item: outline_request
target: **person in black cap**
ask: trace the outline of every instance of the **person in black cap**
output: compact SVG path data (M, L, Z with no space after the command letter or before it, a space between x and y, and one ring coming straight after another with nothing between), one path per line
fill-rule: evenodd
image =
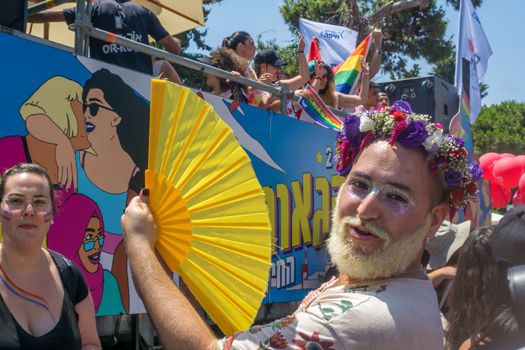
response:
M282 67L287 65L286 61L279 56L274 49L264 49L258 52L254 58L255 71L259 82L269 85L278 85L287 84L291 91L299 89L310 79L310 75L304 51L305 46L303 37L300 35L297 49L297 53L299 69L299 75L288 79L281 79ZM270 94L255 90L252 104L263 108L278 111L279 109L280 100L278 96L271 96Z
M461 248L457 270L456 277L449 300L450 311L447 316L449 322L446 332L446 349L516 349L525 344L525 332L519 330L517 315L519 311L513 305L507 279L507 268L515 266L525 264L525 205L511 210L505 215L497 226L480 228L478 231L474 231Z

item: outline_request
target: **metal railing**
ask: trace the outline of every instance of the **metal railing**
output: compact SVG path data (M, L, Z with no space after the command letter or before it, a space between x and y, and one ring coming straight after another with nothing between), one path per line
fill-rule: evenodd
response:
M282 84L279 86L266 85L255 80L232 74L232 73L213 66L178 55L120 36L116 34L93 27L91 23L89 14L91 9L92 4L92 0L77 0L75 23L70 25L69 28L75 31L75 54L83 56L87 56L90 37L113 43L127 47L139 52L163 59L175 64L206 73L225 79L279 96L280 100L280 112L283 114L288 114L287 107L289 100L297 101L299 97L291 90L287 84ZM75 1L67 0L48 0L32 6L28 10L29 15L34 14L40 11L60 4ZM344 116L343 112L337 109L329 108L336 114L340 116Z

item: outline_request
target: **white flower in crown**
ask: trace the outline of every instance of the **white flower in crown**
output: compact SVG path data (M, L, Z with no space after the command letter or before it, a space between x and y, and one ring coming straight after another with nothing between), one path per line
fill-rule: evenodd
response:
M360 124L359 128L360 132L366 132L372 130L373 126L374 126L374 122L371 118L364 114L363 113L360 117Z
M423 143L423 147L424 147L426 151L432 154L436 153L439 149L444 140L443 133L443 129L439 128L437 128L427 137Z

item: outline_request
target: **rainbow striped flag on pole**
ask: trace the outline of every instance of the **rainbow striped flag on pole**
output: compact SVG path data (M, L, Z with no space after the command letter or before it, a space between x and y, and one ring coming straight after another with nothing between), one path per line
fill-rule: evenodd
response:
M334 68L336 91L347 94L355 92L360 77L361 67L361 57L366 57L372 41L372 35L370 34L363 39L363 40L346 60Z
M306 95L300 97L298 103L302 110L312 119L318 124L327 128L330 128L339 132L342 128L342 121L338 119L336 115L332 112L313 88L308 83L304 89Z

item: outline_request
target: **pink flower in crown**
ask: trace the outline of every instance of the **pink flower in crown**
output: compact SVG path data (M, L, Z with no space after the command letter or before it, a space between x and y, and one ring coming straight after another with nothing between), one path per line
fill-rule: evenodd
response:
M399 122L395 125L395 126L390 139L389 142L390 145L393 145L397 140L397 139L401 133L407 129L408 125L406 121L407 120L403 120Z

